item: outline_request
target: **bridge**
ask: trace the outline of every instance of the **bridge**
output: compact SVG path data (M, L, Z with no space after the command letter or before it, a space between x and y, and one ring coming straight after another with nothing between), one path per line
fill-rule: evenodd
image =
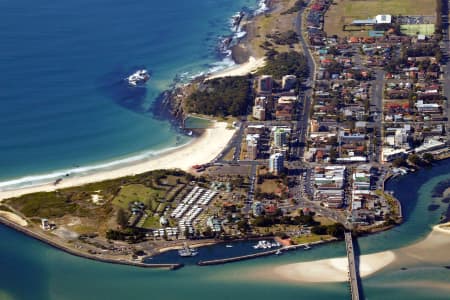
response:
M354 300L359 300L360 298L359 283L359 279L357 271L355 256L352 237L351 232L345 232L345 237L347 256L348 257L349 271L348 276L349 274L349 281L351 293L351 299Z

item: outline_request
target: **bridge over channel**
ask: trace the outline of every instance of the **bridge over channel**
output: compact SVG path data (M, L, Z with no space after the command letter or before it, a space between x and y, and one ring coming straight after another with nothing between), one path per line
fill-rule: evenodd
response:
M349 282L351 293L351 299L354 300L359 300L360 298L360 291L359 289L360 285L360 281L359 274L357 271L356 261L355 256L355 252L353 244L353 240L351 232L345 232L345 239L347 255L348 259L349 271L348 276L349 274Z

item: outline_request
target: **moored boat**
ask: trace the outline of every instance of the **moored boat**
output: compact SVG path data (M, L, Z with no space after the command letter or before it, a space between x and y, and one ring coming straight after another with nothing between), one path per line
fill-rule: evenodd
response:
M185 243L183 248L178 250L179 256L184 257L189 257L196 256L198 253L199 252L194 249L192 249Z

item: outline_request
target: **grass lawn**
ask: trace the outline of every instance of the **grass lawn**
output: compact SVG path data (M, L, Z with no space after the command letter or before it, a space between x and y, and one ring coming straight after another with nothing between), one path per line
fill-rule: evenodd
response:
M361 0L334 0L335 5L331 5L325 16L325 30L329 36L336 34L340 36L349 36L354 34L347 32L343 32L342 29L343 25L350 22L355 19L363 19L372 18L380 14L389 14L394 16L401 15L412 15L433 16L436 12L436 0ZM366 32L364 36L368 36Z
M310 235L303 235L299 237L293 237L292 240L295 244L300 244L316 242L322 240L326 240L332 237L329 235L318 235L312 234Z
M251 43L251 47L257 56L262 56L265 54L265 50L260 47L267 40L266 35L278 32L283 33L289 30L294 30L294 23L297 13L281 15L281 13L294 6L295 0L277 0L281 8L267 15L260 15L254 19L254 26L251 26L249 34L252 38ZM273 43L275 51L284 52L291 50L288 45L277 45ZM295 46L295 50L302 52L301 48L297 43Z
M435 24L411 24L407 25L401 25L401 32L407 35L411 35L415 36L417 33L426 35L430 35L434 33L435 31Z
M332 225L336 222L328 218L321 216L314 216L314 220L321 223L321 225Z
M233 160L233 157L236 150L236 147L233 147L233 149L232 147L224 157L223 159L227 161L229 161Z
M152 209L156 209L159 204L154 200L158 199L162 199L167 191L161 190L157 190L149 188L141 184L131 184L122 187L118 195L113 199L113 204L126 210L127 210L130 202L136 201L140 201L147 205L150 199L152 201L151 205Z
M150 216L146 218L145 222L144 222L142 227L145 228L149 229L152 228L156 228L154 229L161 227L159 221L160 218L156 216Z
M277 190L279 185L278 180L274 179L265 179L263 183L257 186L260 188L262 193L273 193Z

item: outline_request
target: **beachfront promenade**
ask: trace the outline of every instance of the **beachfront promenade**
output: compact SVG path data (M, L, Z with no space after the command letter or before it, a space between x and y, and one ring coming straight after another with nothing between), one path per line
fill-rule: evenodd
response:
M351 296L352 300L359 300L360 298L359 287L359 282L358 275L356 267L354 250L352 237L351 232L345 232L345 237L347 256L348 257L349 271L348 276L349 274L349 281L351 292Z

